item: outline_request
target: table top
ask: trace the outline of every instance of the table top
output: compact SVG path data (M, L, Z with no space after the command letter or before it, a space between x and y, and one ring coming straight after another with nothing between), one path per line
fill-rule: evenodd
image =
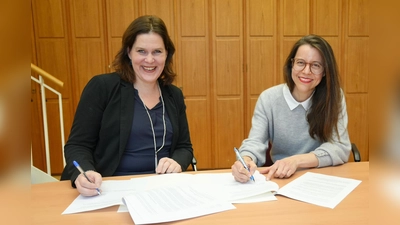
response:
M236 224L259 224L265 222L272 224L335 224L340 223L341 225L350 224L367 224L369 219L368 213L369 207L369 162L351 162L339 166L309 169L298 171L290 178L286 179L272 179L281 187L300 176L306 172L312 172L360 180L363 181L350 194L333 209L302 202L278 195L276 196L278 200L274 201L256 203L234 204L237 209L194 218L166 223L162 224L177 224L181 225L188 224L225 224L229 225ZM63 215L61 214L73 201L79 194L76 189L72 188L70 181L55 182L38 184L31 185L31 202L32 224L55 224L59 225L66 224L134 224L134 223L128 212L118 213L118 206L82 213ZM209 170L193 172L193 171L186 173L212 173L231 172L230 168L222 170ZM135 177L142 177L147 175L138 175L134 176L105 177L104 180L117 179L129 179Z

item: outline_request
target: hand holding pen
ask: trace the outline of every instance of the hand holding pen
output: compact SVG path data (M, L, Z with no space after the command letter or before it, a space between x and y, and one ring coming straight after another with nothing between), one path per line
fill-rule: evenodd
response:
M93 184L95 183L90 179L89 178L86 173L80 166L76 161L73 161L73 163L75 166L80 172L84 177L86 180ZM76 185L78 190L81 194L85 196L92 195L94 194L88 194L83 192L82 189L83 188L90 189L94 189L90 187L84 187L78 180L79 176L75 182ZM97 187L95 187L96 191L97 191L97 195L101 195L101 190ZM94 172L93 170L92 172ZM100 177L101 179L101 176Z
M242 165L246 170L250 172L250 170L247 165L246 163L241 156L237 148L235 147L234 146L234 150L238 159ZM250 179L254 181L255 182L254 176L251 173L250 178ZM241 180L238 180L236 176L235 175L235 179L239 181Z

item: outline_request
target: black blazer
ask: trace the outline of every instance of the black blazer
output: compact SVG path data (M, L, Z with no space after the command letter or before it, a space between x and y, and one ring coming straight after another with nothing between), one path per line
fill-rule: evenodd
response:
M72 163L75 159L85 171L92 170L99 172L104 177L113 175L117 168L126 146L130 134L134 110L134 89L132 84L121 79L118 73L95 75L87 84L82 93L76 112L70 135L64 149L65 158L67 163L60 180L65 180L70 179L74 188L75 186L74 182L79 173ZM186 108L182 91L174 85L169 85L165 86L160 83L161 89L165 104L166 110L169 116L173 130L173 138L170 153L170 157L180 164L184 172L190 164L193 157L193 151L191 142L186 114Z

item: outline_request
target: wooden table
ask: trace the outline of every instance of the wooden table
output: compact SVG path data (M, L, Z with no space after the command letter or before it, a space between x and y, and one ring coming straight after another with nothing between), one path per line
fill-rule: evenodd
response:
M369 217L368 213L369 207L369 162L351 162L340 166L302 170L297 172L290 179L272 179L281 187L308 171L330 175L361 180L361 184L354 189L348 196L333 209L323 207L290 199L282 196L277 195L278 201L244 204L235 204L237 209L195 218L167 223L162 224L205 224L209 225L214 224L224 224L228 225L239 224L275 224L279 225L290 224L338 224L342 225L349 224L368 224ZM118 206L114 206L96 211L65 215L60 215L72 202L78 195L77 191L71 187L70 180L49 183L31 185L31 200L32 224L43 224L60 225L65 224L72 225L89 224L93 225L108 224L135 224L128 213L117 213ZM225 170L218 170L191 172L190 173L231 172L230 168ZM138 176L128 176L104 178L104 180L111 179L129 179L133 177L139 177L144 175Z

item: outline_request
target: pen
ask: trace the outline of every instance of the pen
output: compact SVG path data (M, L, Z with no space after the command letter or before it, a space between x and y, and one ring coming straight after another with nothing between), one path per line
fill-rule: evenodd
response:
M80 171L80 173L84 175L87 180L91 183L93 183L87 176L85 172L76 161L73 161L73 163L78 170ZM100 189L98 188L96 188L96 189L98 193L98 195L101 195Z
M235 147L234 146L234 150L235 152L237 157L244 167L246 169L249 171L250 171L243 159L239 153L238 149ZM252 179L255 183L255 180L252 174L250 177L251 181Z

